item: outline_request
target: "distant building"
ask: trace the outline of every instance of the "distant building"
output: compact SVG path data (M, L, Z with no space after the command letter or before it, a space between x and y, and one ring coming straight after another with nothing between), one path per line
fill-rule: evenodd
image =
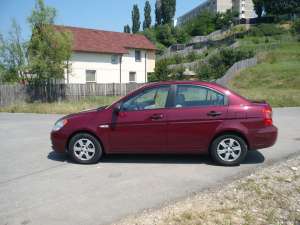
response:
M177 19L177 25L181 25L187 22L196 17L200 14L205 10L209 11L213 13L223 13L227 11L228 10L233 10L239 13L239 18L242 19L248 19L257 17L257 16L254 10L254 5L252 0L206 0L198 6Z
M59 26L55 26L56 30L61 31L66 31L71 33L73 42L72 45L72 53L70 61L71 67L70 73L66 73L65 76L66 83L75 83L79 84L92 83L147 83L147 78L149 73L154 72L155 64L155 53L156 49L155 45L148 40L144 35L113 32L75 27Z

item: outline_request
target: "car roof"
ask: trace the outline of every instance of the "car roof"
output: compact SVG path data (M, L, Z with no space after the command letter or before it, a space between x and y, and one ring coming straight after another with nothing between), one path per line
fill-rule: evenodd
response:
M165 81L161 82L155 82L143 85L145 86L143 87L148 87L160 85L178 85L182 84L197 85L201 85L209 87L218 89L219 90L228 90L227 88L220 85L216 83L211 82L197 81Z

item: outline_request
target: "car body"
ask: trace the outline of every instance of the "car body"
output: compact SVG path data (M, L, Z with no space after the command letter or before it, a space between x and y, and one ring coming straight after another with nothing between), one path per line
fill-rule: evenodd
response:
M70 154L74 160L80 163L96 163L103 154L211 154L214 160L223 165L236 165L242 162L248 150L254 150L271 147L277 140L277 129L273 124L271 106L263 101L250 101L228 89L215 83L192 81L169 81L148 84L129 94L111 105L66 116L59 120L51 133L52 146L55 151L62 153L66 152ZM234 152L239 146L240 152ZM89 154L89 145L91 148Z

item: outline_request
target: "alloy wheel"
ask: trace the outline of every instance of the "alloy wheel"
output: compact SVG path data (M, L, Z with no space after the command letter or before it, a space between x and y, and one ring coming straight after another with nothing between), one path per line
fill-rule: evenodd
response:
M86 161L91 159L94 157L96 150L94 143L88 139L84 138L77 140L74 145L74 155L79 159L83 161Z
M218 144L217 151L218 156L223 160L227 162L232 162L238 159L240 156L242 152L242 149L240 143L236 140L232 138L227 138L225 139L224 139Z

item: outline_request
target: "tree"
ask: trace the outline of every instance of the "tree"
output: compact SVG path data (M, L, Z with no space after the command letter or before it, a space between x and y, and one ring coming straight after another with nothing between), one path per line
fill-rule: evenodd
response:
M139 32L140 28L140 23L141 25L140 18L140 14L139 10L138 5L135 4L133 7L132 14L132 33L136 33Z
M35 7L31 15L28 19L32 29L32 35L28 47L28 56L30 71L33 76L31 81L35 83L41 83L48 81L59 79L64 79L64 74L65 70L69 68L68 62L70 58L71 54L71 38L70 34L62 30L57 30L54 26L54 20L56 15L56 11L54 8L46 6L43 0L37 0Z
M217 29L226 29L230 27L234 22L234 19L238 17L239 13L236 12L231 10L228 10L224 13L217 13L216 15L212 15L214 18L214 22L216 30Z
M171 24L173 21L175 15L176 9L176 0L161 0L161 4L162 22L164 24Z
M216 30L216 15L207 10L205 10L195 18L188 23L185 24L184 27L188 34L191 36L207 35L212 32Z
M147 0L145 4L144 11L144 17L143 30L144 30L151 27L152 20L151 15L151 6L149 1Z
M6 41L2 35L0 35L0 65L1 69L0 74L0 78L2 82L15 82L22 81L26 80L28 75L27 71L28 69L27 52L27 48L26 43L22 42L21 37L21 29L14 19L12 22L12 28Z
M172 24L176 13L176 0L170 0L171 6L171 10Z
M261 18L264 8L264 4L265 0L253 0L254 5L254 9L259 18Z
M298 0L264 0L264 4L266 12L277 16L284 14L292 14L296 13L299 9L300 5L300 1Z
M155 6L155 17L156 21L155 25L158 26L162 24L162 17L161 4L161 0L157 0Z
M173 34L172 33L171 25L167 24L164 25L161 25L156 28L156 39L161 43L166 46L169 46L177 42Z
M129 25L128 24L124 26L124 33L131 33L131 29Z

